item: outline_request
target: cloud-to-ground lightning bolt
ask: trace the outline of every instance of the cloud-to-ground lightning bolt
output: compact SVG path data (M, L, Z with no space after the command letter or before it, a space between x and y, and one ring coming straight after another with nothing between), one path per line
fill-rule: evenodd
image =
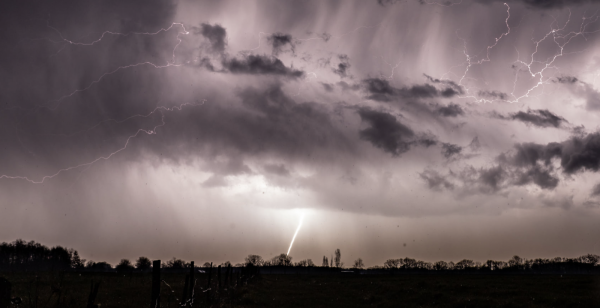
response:
M157 112L161 114L161 123L148 130L144 129L139 129L127 138L125 144L120 148L107 155L99 157L91 161L60 169L53 174L44 176L39 180L35 180L25 176L0 175L0 179L17 179L24 180L33 184L42 184L47 180L55 177L64 172L77 169L83 167L88 167L102 160L107 160L126 149L129 144L130 140L136 137L142 133L149 135L157 134L157 129L167 124L164 119L165 116L163 112L176 110L181 111L184 106L196 106L204 104L205 100L201 103L185 103L178 106L170 107L163 107L165 106L156 107L153 111L146 115L135 115L137 116L148 117Z
M295 232L289 247L288 252L287 250L287 254L288 256L291 250L295 239L302 225L303 220L304 216L303 214L300 218L300 221L298 226Z

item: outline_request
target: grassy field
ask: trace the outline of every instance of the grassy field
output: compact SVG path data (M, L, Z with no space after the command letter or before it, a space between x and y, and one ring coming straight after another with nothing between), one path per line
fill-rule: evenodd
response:
M530 275L508 276L460 275L366 276L319 276L265 275L260 280L248 286L238 303L244 307L555 307L559 308L570 307L600 307L600 276L572 276L568 275L536 276Z
M468 275L399 275L394 276L372 275L350 275L346 276L336 275L309 276L305 275L264 275L255 279L249 285L237 290L235 296L227 295L228 291L221 291L221 301L218 294L213 293L212 307L558 307L600 307L600 276L580 275L526 275L504 276ZM63 276L57 273L45 273L37 275L30 273L0 273L13 284L13 296L20 296L24 302L18 307L29 308L62 307L85 307L92 280L101 283L96 303L100 303L102 307L148 307L150 295L151 274L120 275L115 273L97 274L84 274L68 273ZM185 274L163 274L162 277L171 288L161 284L162 307L177 307L176 299L181 297ZM199 286L206 287L207 275L197 275ZM194 307L208 307L203 294ZM60 289L61 303L57 306L58 294L52 290Z

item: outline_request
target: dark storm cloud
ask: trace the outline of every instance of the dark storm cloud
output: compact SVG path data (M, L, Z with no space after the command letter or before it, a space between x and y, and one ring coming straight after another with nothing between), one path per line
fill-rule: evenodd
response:
M217 24L213 25L202 23L200 29L196 28L193 29L195 34L200 34L204 36L204 37L208 39L211 45L211 51L215 53L222 54L224 53L227 44L226 39L226 29L221 26Z
M427 183L427 185L429 188L435 191L439 191L443 189L452 190L455 188L455 185L446 178L448 177L441 175L438 171L428 169L418 175Z
M465 114L464 111L460 105L454 104L452 103L446 106L441 106L435 110L440 115L446 117L454 117L461 116Z
M448 159L456 155L458 155L462 152L463 148L460 146L453 144L447 143L443 143L442 146L442 152L441 152L444 157Z
M378 78L371 78L363 80L363 85L368 94L367 98L375 101L386 102L392 101L398 98L405 99L417 99L441 97L449 98L459 94L458 90L449 87L439 90L435 87L429 84L415 85L409 87L395 88L387 80Z
M422 74L429 80L429 82L436 84L440 84L444 85L448 87L449 88L445 90L448 94L451 90L457 94L464 94L464 90L462 86L451 80L434 78L426 74Z
M553 189L558 186L559 180L553 166L553 160L560 161L561 170L563 174L570 175L584 171L593 172L600 170L600 133L593 133L586 136L580 137L573 137L566 141L559 143L554 142L544 145L533 143L524 143L516 144L512 153L508 154L502 154L496 158L500 168L504 169L503 178L507 180L507 185L516 185L518 186L533 183L544 189Z
M345 78L349 76L348 72L347 72L351 65L349 61L349 57L348 56L344 54L339 54L338 57L339 62L336 68L333 69L333 72L342 78Z
M355 84L351 85L346 82L342 81L339 82L335 84L340 87L343 91L350 90L355 91L360 90L360 86L359 84Z
M522 122L528 125L533 125L539 127L553 127L558 128L565 125L569 123L567 120L553 113L548 110L538 109L540 110L533 110L529 109L525 112L521 111L515 113L511 113L507 115L502 115L493 111L492 116L493 117L504 120L514 120Z
M291 36L282 34L274 34L268 38L273 46L273 56L249 54L242 55L238 57L230 57L226 52L226 29L217 24L213 25L206 24L202 24L200 29L195 29L195 32L200 34L210 41L210 46L209 51L221 55L221 63L222 69L217 69L210 59L204 58L200 61L200 65L211 71L222 72L228 72L234 74L265 75L276 75L297 78L304 76L304 72L300 70L285 66L282 61L275 56L281 52L283 47L290 44L293 52L295 46L292 42Z
M476 168L469 166L458 173L451 173L443 179L450 182L452 178L461 183L461 191L475 191L480 193L489 194L497 193L513 186L520 186L532 184L546 190L554 190L559 184L558 170L553 165L553 160L560 160L562 174L570 175L585 171L597 172L600 168L600 135L596 133L581 138L575 137L561 143L551 143L544 145L533 143L520 143L515 145L513 151L499 155L496 159L496 165L488 168ZM448 159L455 151L452 145L442 144L442 154ZM475 138L471 143L470 147L479 140ZM463 149L457 146L456 150Z
M370 127L360 131L359 134L362 139L370 142L376 147L380 148L386 152L390 153L395 156L397 156L409 150L410 146L410 141L416 134L408 127L399 122L394 116L388 113L377 111L367 108L362 108L357 111L362 120L367 123Z
M286 167L285 165L281 164L269 164L264 166L265 169L268 173L276 175L285 177L290 176L290 172Z
M328 92L332 92L334 88L333 89L333 85L328 83L322 82L321 83L321 84L326 91Z
M259 55L249 55L242 58L233 58L225 60L221 63L226 70L234 74L266 75L279 75L294 78L298 78L304 76L304 72L293 68L289 68L284 65L282 61L274 57Z
M539 166L535 166L523 172L517 173L513 182L514 185L520 186L529 184L533 183L543 189L553 189L559 184L559 179L552 175L548 170L544 170Z
M401 1L402 0L377 0L377 3L382 6L384 7L389 6Z
M573 84L579 81L578 80L576 77L570 76L561 76L556 78L555 82L566 84Z
M592 190L591 195L592 196L600 196L600 183L599 183L595 185Z
M547 110L527 110L527 112L520 111L511 115L511 118L522 122L540 127L559 127L564 123L568 123L565 119Z
M227 109L216 104L205 104L186 119L170 122L179 127L173 127L172 133L184 132L182 141L188 138L194 140L198 137L213 146L225 149L230 148L250 155L265 152L271 152L286 156L293 156L312 151L318 148L325 150L329 148L349 148L344 139L333 126L329 117L329 113L318 104L310 102L297 103L283 92L280 84L274 84L262 89L250 87L238 91L237 95L241 101L244 110ZM164 135L164 139L177 138L177 135L171 136Z
M486 91L483 90L478 92L478 96L483 98L495 100L495 99L500 100L504 100L508 99L508 94L502 92L494 91Z
M292 36L288 34L278 33L274 33L266 39L271 43L272 47L272 54L276 56L283 52L287 51L284 48L288 45L290 51L294 54L295 52L296 43L293 40Z
M501 186L506 177L506 172L502 166L498 166L490 168L479 170L479 175L478 182L482 184L482 188L486 191L491 192L495 192L501 189Z
M165 64L169 52L163 39L147 36L131 34L135 32L154 32L170 27L177 7L174 1L147 0L119 1L114 0L86 2L76 1L63 1L56 3L23 0L25 1L1 2L0 10L0 59L12 59L2 62L0 78L4 90L0 92L0 102L18 102L19 107L26 109L34 106L47 104L51 100L62 96L95 80L108 70L100 59L110 58L111 69L131 63L146 62ZM103 40L93 47L73 45L64 40L70 40L89 44L100 38L103 32L107 30L116 33L129 34L121 36L106 34ZM161 32L157 37L172 35L182 28L176 25L168 31ZM34 89L28 86L33 84L38 84Z

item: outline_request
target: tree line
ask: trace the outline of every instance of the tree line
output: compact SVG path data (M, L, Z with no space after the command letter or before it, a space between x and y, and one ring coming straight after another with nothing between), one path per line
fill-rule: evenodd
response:
M19 239L11 243L0 243L0 270L61 270L72 269L76 270L107 271L116 270L120 272L135 271L146 271L151 269L152 263L150 259L143 256L132 262L128 259L123 259L114 267L109 263L82 259L76 250L57 246L50 248L33 241L27 242ZM527 259L516 256L507 261L488 260L482 263L467 259L455 263L446 261L428 262L409 258L387 259L382 266L376 265L366 269L375 270L448 271L563 271L600 270L600 255L588 254L575 258L566 258L558 257L551 259ZM292 257L283 253L266 260L259 255L251 254L246 257L243 263L231 264L228 260L220 265L224 267L232 266L237 267L249 266L258 267L301 267L344 268L340 249L336 249L330 258L324 255L320 266L316 265L310 258L294 262ZM162 262L161 267L166 270L174 270L190 268L191 263L177 258ZM365 269L364 261L358 257L349 268L356 269ZM201 267L207 268L218 265L206 262Z

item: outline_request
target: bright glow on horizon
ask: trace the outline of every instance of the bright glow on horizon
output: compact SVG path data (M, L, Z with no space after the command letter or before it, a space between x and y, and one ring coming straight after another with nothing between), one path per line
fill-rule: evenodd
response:
M293 237L288 250L287 255L288 255L288 257L290 252L295 239L301 227L303 220L304 215L303 214L300 218L300 221L296 231Z

